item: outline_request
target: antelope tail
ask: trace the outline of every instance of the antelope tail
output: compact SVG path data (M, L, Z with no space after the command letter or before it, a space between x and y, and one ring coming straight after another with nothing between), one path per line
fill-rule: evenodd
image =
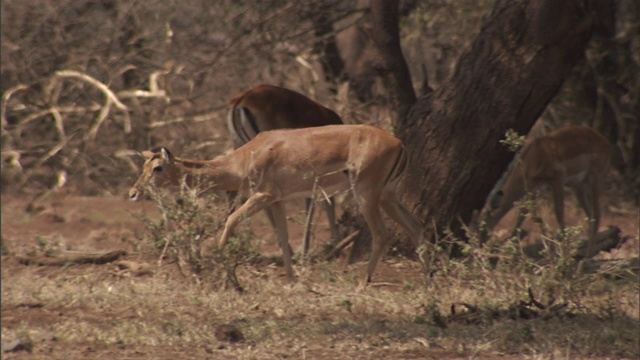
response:
M408 158L405 147L401 146L392 169L389 173L384 183L385 185L398 179L403 173L408 165Z

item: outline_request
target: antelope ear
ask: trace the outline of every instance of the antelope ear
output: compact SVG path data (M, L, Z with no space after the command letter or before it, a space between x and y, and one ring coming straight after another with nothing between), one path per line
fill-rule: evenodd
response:
M161 149L162 158L168 163L172 163L174 160L174 158L170 151L167 148L163 147Z
M151 158L154 154L153 152L145 150L139 153L138 154L144 158L147 159Z

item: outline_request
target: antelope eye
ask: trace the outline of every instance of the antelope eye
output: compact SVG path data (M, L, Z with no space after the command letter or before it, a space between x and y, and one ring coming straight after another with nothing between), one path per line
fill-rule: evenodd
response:
M153 168L153 172L155 173L163 171L163 167L161 166L157 166Z

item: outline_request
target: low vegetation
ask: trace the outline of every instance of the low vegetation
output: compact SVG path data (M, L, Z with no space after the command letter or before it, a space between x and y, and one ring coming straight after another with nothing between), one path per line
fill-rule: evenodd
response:
M44 349L64 349L71 359L88 354L111 356L135 350L141 355L174 353L183 358L363 358L424 358L432 355L441 358L533 358L538 359L591 357L636 358L640 353L638 341L639 289L637 273L609 270L582 274L574 257L578 228L570 228L561 244L546 238L549 251L542 262L527 257L513 239L499 245L471 243L463 250L467 257L448 261L434 253L430 276L423 273L420 263L402 258L390 258L382 264L374 284L364 292L354 291L365 263L345 267L340 260L333 262L318 261L296 266L298 282L290 286L280 266L261 248L271 248L275 259L280 259L268 226L260 225L264 233L258 236L250 225L240 228L234 241L223 251L213 249L227 205L219 200L201 201L183 191L178 202L156 195L165 216L141 218L147 225L128 260L150 263L153 271L140 274L124 271L113 265L64 267L59 269L25 266L9 271L3 263L2 274L3 339L29 339L35 355ZM217 329L224 325L233 327L243 335L237 343L217 339ZM15 352L16 356L30 357L29 351ZM443 242L441 249L451 245Z

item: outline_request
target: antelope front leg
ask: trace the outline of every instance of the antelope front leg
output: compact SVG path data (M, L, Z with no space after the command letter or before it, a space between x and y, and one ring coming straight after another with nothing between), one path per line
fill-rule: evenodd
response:
M273 201L274 197L273 195L269 193L260 192L254 194L239 208L229 216L225 224L224 230L219 242L219 247L224 247L236 225L245 218L249 217L265 207Z
M278 243L282 250L284 267L288 278L291 282L295 282L295 277L292 266L292 253L291 248L288 242L288 232L285 208L281 202L275 202L268 207L273 215Z

